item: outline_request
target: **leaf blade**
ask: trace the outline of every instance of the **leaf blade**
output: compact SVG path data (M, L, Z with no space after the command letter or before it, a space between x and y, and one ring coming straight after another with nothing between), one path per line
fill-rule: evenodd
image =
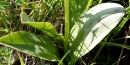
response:
M10 34L4 36L0 38L0 44L6 45L7 46L18 50L25 53L29 54L33 56L39 57L46 60L55 61L59 61L60 56L59 53L58 49L56 47L52 41L45 37L44 37L30 33L24 32L25 31L21 31L17 32Z
M20 15L21 18L21 22L29 25L45 33L49 36L53 38L55 40L61 43L62 42L64 41L64 38L62 34L58 34L58 33L55 28L51 23L47 22L34 22L32 19L31 20L25 12L21 12Z
M80 18L80 22L75 23L75 24L71 30L72 38L73 42L74 43L70 44L70 49L72 50L71 55L72 58L70 58L70 62L68 63L72 64L79 58L87 53L95 47L109 32L117 25L124 15L124 9L121 5L113 3L103 3L105 4L101 4L96 6L92 8Z

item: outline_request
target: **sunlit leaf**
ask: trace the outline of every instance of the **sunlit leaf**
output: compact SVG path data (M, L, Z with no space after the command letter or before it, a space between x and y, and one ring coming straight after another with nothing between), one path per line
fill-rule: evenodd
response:
M47 22L34 22L32 19L31 20L25 12L22 12L20 15L22 23L28 24L29 25L45 33L54 39L60 42L63 42L63 35L59 35L55 28L51 23Z
M43 36L41 36L34 34L22 31L18 32L17 32L10 34L6 35L0 38L0 44L2 44L18 50L25 53L30 54L30 55L42 58L46 60L55 61L59 61L60 57L58 49L56 47L53 42L49 39Z
M78 59L93 49L107 34L118 24L124 15L124 7L118 4L114 3L102 3L104 4L100 4L92 8L87 12L83 13L83 14L80 19L79 22L75 23L75 24L71 30L71 36L72 44L70 44L70 48L72 52L70 53L71 55L70 61L69 63L70 65L77 61Z

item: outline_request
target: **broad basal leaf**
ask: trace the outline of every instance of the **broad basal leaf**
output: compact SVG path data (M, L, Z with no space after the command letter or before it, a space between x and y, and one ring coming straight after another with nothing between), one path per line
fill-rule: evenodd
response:
M29 25L37 29L42 31L43 32L47 34L54 39L60 42L63 42L63 35L59 35L55 28L51 23L47 22L35 22L29 18L27 14L24 12L23 11L20 15L22 23L28 24Z
M71 34L72 38L71 36L72 43L70 45L71 54L70 59L69 65L71 65L75 62L81 57L87 53L95 47L109 32L117 25L124 15L124 10L123 6L120 5L115 3L102 3L104 4L100 4L92 8L87 12L85 12L82 16L81 18L80 16L80 21L76 23L75 24L71 30Z
M0 38L0 44L2 44L18 50L25 53L29 54L33 56L39 57L46 60L55 61L59 61L60 59L59 51L58 50L54 44L51 40L45 37L30 33L22 31L18 32L17 32L10 34L6 35Z

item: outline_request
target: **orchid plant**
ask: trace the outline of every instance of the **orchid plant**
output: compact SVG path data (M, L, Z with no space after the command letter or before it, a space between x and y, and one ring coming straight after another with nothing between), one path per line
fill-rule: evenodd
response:
M47 22L37 22L30 18L22 8L20 15L21 21L24 24L26 24L35 28L39 30L48 35L48 37L44 36L41 36L37 34L31 33L25 31L21 31L13 32L4 36L0 37L0 44L7 46L20 51L28 54L34 56L47 60L52 61L57 61L59 65L72 65L80 58L91 51L113 28L119 23L125 14L124 11L124 7L116 3L105 3L99 4L90 8L91 4L92 4L92 0L83 0L79 2L79 0L64 0L65 21L64 28L65 34L59 34L55 28L51 23ZM60 53L56 45L51 39L55 40L58 44L63 45L64 50L63 51L63 55Z

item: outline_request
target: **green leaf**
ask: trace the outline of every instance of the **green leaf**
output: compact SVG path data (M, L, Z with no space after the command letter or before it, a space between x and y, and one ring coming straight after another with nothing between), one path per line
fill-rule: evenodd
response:
M72 65L74 63L81 57L93 49L107 34L118 24L123 17L124 15L124 7L118 4L114 3L102 3L104 4L100 4L92 8L87 12L83 13L83 14L80 19L79 22L75 23L75 24L71 30L71 34L72 38L71 36L72 43L70 43L70 48L71 50L70 55L71 53L69 65Z
M9 6L9 1L0 1L0 6L5 7L5 6Z
M0 28L0 31L7 32L8 32L8 30L3 28Z
M29 25L45 33L51 37L55 40L61 42L63 42L64 38L62 34L58 34L58 33L55 28L51 23L47 22L35 22L29 18L27 14L24 12L23 11L20 15L22 23L28 24Z
M125 45L122 43L123 44L109 42L102 42L99 44L105 44L105 46L111 46L123 48L130 50L130 46L129 45Z
M20 32L17 32L10 34L4 36L0 38L0 44L2 44L18 50L25 53L29 54L33 56L39 57L46 60L55 61L59 61L60 59L59 51L58 50L54 44L51 40L45 37L30 33L22 31L18 31Z
M74 23L80 21L77 19L79 19L83 12L87 11L92 4L93 0L70 0L70 9L69 7L70 11L70 17L69 15L71 22L69 22L70 24L70 30L74 24Z
M0 7L0 12L5 12L5 8L1 6Z
M27 22L35 22L33 20L29 18L27 14L25 12L21 12L20 14L21 20L22 23Z

